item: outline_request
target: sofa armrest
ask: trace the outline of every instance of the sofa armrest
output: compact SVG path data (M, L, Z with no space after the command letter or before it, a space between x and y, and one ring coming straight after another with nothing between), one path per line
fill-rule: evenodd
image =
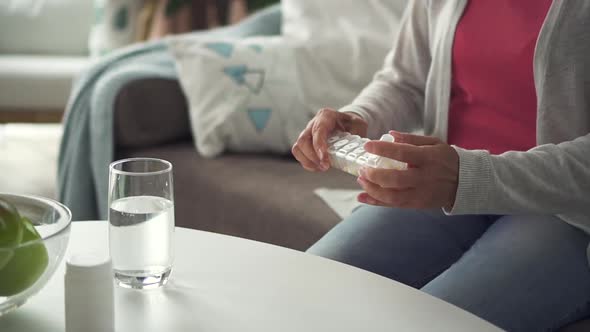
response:
M174 80L157 78L152 78L134 81L124 86L119 92L115 101L114 120L114 136L116 148L128 148L145 147L172 142L191 139L191 134L187 103L178 81Z

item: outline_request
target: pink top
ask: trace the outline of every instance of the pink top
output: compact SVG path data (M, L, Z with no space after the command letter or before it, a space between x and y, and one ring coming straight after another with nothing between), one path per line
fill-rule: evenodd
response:
M448 142L466 149L486 149L495 155L511 150L524 151L536 146L536 127L537 103L533 73L533 61L536 42L552 0L477 0L469 2L456 30L452 54L452 83L448 130Z

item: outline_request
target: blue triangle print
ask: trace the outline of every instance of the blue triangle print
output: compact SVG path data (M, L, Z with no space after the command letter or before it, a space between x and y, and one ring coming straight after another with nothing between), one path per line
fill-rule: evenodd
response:
M252 45L248 45L248 47L258 53L261 53L263 50L262 46L254 44L250 44Z
M261 90L263 86L264 82L265 75L263 70L249 70L243 75L244 83L250 90L252 92L256 94L260 93Z
M251 108L247 110L250 119L256 129L259 133L263 131L266 127L270 118L272 111L271 109L263 108Z
M236 84L240 85L244 85L246 81L245 76L248 70L247 66L243 65L236 65L238 66L233 66L225 67L223 70L224 73L229 76Z
M233 53L234 47L233 45L229 43L219 42L214 42L210 43L206 43L205 46L206 47L221 56L226 58L230 58Z
M245 65L237 65L235 66L229 66L224 68L223 72L227 75L238 85L246 86L250 91L256 94L260 93L261 90L264 84L265 76L264 70L254 69L250 69Z

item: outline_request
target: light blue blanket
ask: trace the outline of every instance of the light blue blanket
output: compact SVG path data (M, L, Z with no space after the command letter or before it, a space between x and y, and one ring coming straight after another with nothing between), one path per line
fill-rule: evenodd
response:
M113 106L116 97L121 88L132 81L151 78L177 79L173 60L164 42L155 42L130 47L112 54L94 65L76 82L66 112L63 137L60 148L58 164L58 199L72 210L73 220L85 220L108 219L108 167L114 156L113 127ZM231 38L241 38L257 35L280 35L281 19L280 6L276 5L260 12L235 26L203 32L197 32L193 34L210 37Z

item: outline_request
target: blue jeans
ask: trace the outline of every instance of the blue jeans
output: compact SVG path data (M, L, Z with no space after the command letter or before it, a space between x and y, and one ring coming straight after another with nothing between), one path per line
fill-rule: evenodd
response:
M508 331L551 331L590 315L590 270L586 253L590 236L553 216L445 216L442 212L408 210L367 206L358 209L348 218L336 226L311 248L308 252L358 267L415 287L464 309Z

